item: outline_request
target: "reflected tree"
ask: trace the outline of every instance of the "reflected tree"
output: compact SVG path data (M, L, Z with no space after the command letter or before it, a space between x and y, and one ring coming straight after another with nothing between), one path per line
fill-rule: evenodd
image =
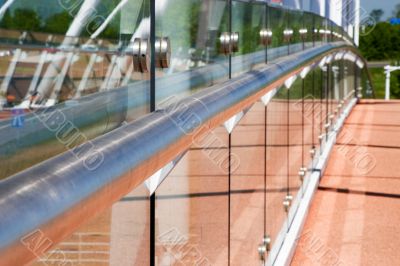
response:
M41 28L41 24L39 16L35 11L28 9L17 9L13 12L12 16L9 11L7 11L2 21L1 25L3 28L30 31L39 31Z
M47 19L44 26L43 27L43 31L46 32L50 33L63 34L67 32L69 25L73 22L73 18L69 13L65 11L66 12L59 13L52 16Z
M393 12L393 17L396 18L400 18L400 4L397 4L395 7L394 11Z
M364 57L368 60L400 60L400 25L391 25L385 22L382 22L377 24L370 34L365 36L361 36L360 41L360 49Z
M384 13L385 12L381 9L375 9L371 11L370 15L376 22L380 22L382 17Z

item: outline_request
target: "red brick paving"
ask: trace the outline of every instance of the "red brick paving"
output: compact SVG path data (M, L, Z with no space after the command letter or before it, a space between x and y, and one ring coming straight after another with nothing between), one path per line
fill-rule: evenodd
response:
M293 260L291 265L338 265L342 266L367 265L400 265L400 227L399 223L400 219L400 101L385 102L375 100L363 102L355 107L338 138L338 143L334 148L325 173L314 199Z

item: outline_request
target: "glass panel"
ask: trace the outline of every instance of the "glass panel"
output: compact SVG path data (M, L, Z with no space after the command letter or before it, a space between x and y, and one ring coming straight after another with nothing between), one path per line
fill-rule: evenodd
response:
M350 79L350 74L349 65L347 60L343 60L343 67L344 81L343 88L344 100L343 98L344 104L344 108L346 107L348 103L348 99L350 91L351 86L349 81Z
M320 82L321 82L319 86L321 91L321 101L320 99L321 107L321 114L320 133L319 137L320 147L320 151L321 155L324 150L327 138L326 125L327 127L328 121L329 104L328 83L328 76L327 74L328 68L326 65L321 69L320 74Z
M69 90L65 91L65 87L61 92L60 101L65 101L71 99L77 98L97 92L101 91L103 82L106 78L107 69L111 66L107 56L105 54L95 53L80 53L77 57L75 63L71 65L68 75L69 79L73 82L72 86ZM69 91L71 93L65 93ZM67 80L63 82L66 83Z
M231 64L232 68L232 76L236 76L245 71L248 71L265 62L266 54L266 48L261 44L260 37L260 33L261 29L265 28L266 20L266 7L264 4L251 2L246 2L232 1L232 32L239 33L239 48L238 52L234 53Z
M66 35L73 20L82 6L83 1L67 1L39 0L33 5L31 1L25 0L15 0L9 5L1 21L0 27L5 30L0 31L1 42L6 43L18 43L22 40L26 43L40 44L41 45L45 44L49 34L50 33L55 34ZM80 26L77 25L73 26L81 29L76 31L82 30L85 23ZM33 34L39 32L48 33L48 34ZM21 31L31 32L28 34L23 34ZM2 7L7 7L2 0Z
M314 139L313 137L313 142L316 148L320 148L320 135L322 134L323 114L323 103L321 99L323 94L322 85L322 73L321 75L322 70L319 68L315 68L312 74L313 78L313 84L314 106L314 112L313 116L314 120L313 133ZM315 151L315 159L317 156L317 149Z
M341 98L347 105L359 86L366 97L373 95L365 71L358 70L353 62L335 63L321 69L317 68L303 80L299 78L289 90L281 88L266 108L261 102L254 103L230 135L222 126L197 139L156 191L156 265L232 264L253 265L260 263L257 249L264 235L271 236L272 244L280 246L285 235L279 232L288 230L297 208L293 204L291 211L282 204L290 198L300 197L302 181L299 177L300 169L313 168L309 151L319 145L321 153L325 148L329 126L333 124ZM0 180L7 177L97 137L136 119L150 111L150 44L150 0L104 1L93 0L81 1L36 0L34 4L27 0L2 1L1 7L11 4L0 19L0 42L4 48L0 56L0 95L1 99L0 134ZM155 39L169 38L172 58L159 59L164 55L156 51L156 104L169 103L263 65L267 61L339 39L336 34L342 29L326 19L312 14L253 1L199 0L156 1ZM87 265L150 265L150 207L148 189L143 185L127 195L108 210L79 229L32 265L74 264ZM272 44L261 44L260 34L261 29L272 29ZM222 35L234 42L234 33L238 33L238 43L225 48ZM139 38L142 42L139 55L132 54ZM135 56L143 59L138 67Z
M334 117L332 123L332 127L335 125L338 117L339 112L340 96L340 63L339 61L335 61L332 65L332 82L333 80L332 89L332 113Z
M374 93L372 89L372 86L369 80L368 76L368 72L367 68L364 67L362 70L362 97L368 99L373 99L374 97Z
M315 138L314 134L315 120L314 105L315 95L314 90L315 90L313 82L315 77L314 72L310 72L302 82L304 87L303 92L303 113L302 117L303 129L303 151L302 164L303 168L307 169L306 175L303 182L303 188L305 188L309 180L308 176L311 172L314 167L312 159L312 155L311 150L315 149L315 145L314 140ZM304 189L302 192L304 193Z
M64 36L75 37L82 37L81 42L84 45L90 38L94 39L98 38L105 39L105 45L117 44L120 36L126 34L126 26L129 22L129 28L137 24L138 16L148 16L148 4L141 9L142 3L149 3L148 0L143 0L139 1L131 0L122 2L116 1L110 1L106 3L101 1L65 1L39 0L33 5L28 0L14 0L8 7L1 21L0 27L3 29L0 33L2 42L13 43L19 43L41 45L49 44L49 41L53 44L65 43L73 39L64 38ZM130 11L130 16L128 20L126 17L126 10ZM127 22L123 28L123 21ZM141 26L141 31L145 28ZM27 32L21 34L21 31Z
M293 198L291 203L292 207L289 218L289 226L293 219L297 209L298 205L295 205L297 196L301 187L301 181L298 174L301 169L302 165L303 157L303 119L302 90L302 79L299 77L288 91L288 97L289 101L288 105L289 109L289 119L288 124L289 136L288 147L289 175L289 193Z
M286 47L286 53L281 54L281 56L285 56L290 54L291 52L291 47L294 41L294 32L292 28L291 29L292 24L291 17L290 19L291 13L291 11L287 9L283 9L284 19L285 27L283 31L282 38L282 46ZM287 31L291 31L293 32L289 34L289 39L285 33Z
M201 0L190 1L184 0L177 0L173 1L168 1L163 5L158 6L159 12L156 18L156 37L168 37L171 45L171 63L169 68L156 70L156 95L158 103L169 96L174 95L174 99L178 99L193 93L200 89L228 79L229 75L229 63L228 56L223 54L220 39L221 33L229 31L229 14L226 1L222 0L201 1Z
M87 266L104 265L149 265L150 261L149 222L150 212L149 199L149 192L145 185L141 185L112 206L112 207L81 227L51 250L32 264L36 266L49 265L83 265ZM40 236L40 230L36 234Z
M305 12L303 14L303 24L302 28L308 30L304 38L303 36L304 44L304 48L307 49L313 47L314 43L313 44L314 39L313 35L315 19L315 15L311 13Z
M317 46L322 45L324 41L324 33L325 31L324 20L322 17L316 16L315 17L315 29L314 31L316 42L315 42Z
M285 19L285 15L284 10L275 7L267 6L268 11L267 16L268 26L272 31L272 43L268 49L268 60L272 60L282 56L287 55L288 52L287 45L284 45L283 37L283 33L287 26L287 22Z
M344 61L342 60L340 60L336 63L338 64L339 76L339 81L338 79L339 85L338 83L339 89L339 97L338 116L340 116L343 111L344 95L344 85L345 81L344 70Z
M20 49L16 49L12 57L0 57L0 60L3 62L5 67L4 72L5 72L1 83L1 88L3 91L7 91L7 97L11 96L14 98L13 105L21 103L27 96L29 88L30 82L36 71L36 61L42 54L38 51L24 51Z
M282 240L283 239L277 240L278 235L284 224L284 222L287 216L283 206L283 201L288 192L288 113L287 92L287 88L281 88L267 106L267 139L266 143L267 147L266 165L267 181L266 206L266 233L271 235L272 245L276 244L280 245Z
M0 63L3 67L3 77L1 81L0 96L6 99L1 111L0 122L0 179L16 173L58 154L70 150L79 144L108 132L149 112L149 74L133 72L132 56L128 43L121 46L119 51L111 50L110 41L80 39L78 43L71 45L72 38L59 38L60 42L55 39L41 48L34 46L27 46L23 39L19 44L24 48L12 48L8 55L0 57ZM16 0L9 10L10 16L17 13L26 5L24 12L40 15L43 23L47 19L51 20L54 26L60 26L59 30L69 23L67 19L61 20L64 11L54 8L53 4L45 5L45 1L40 1L33 7L24 0ZM124 36L128 36L128 40L133 36L145 38L149 33L148 15L149 11L149 0L141 1L130 0L125 3L137 8L138 15L135 21L128 21L129 26L124 26ZM102 21L106 27L98 31L99 35L109 31L108 25L118 25L122 18L120 13L124 6L119 6L114 3L97 5L99 17L109 17L109 22ZM74 4L74 14L87 7ZM12 123L17 115L23 122L16 126ZM13 17L4 16L3 21L14 21ZM81 26L75 31L80 33L84 30ZM60 20L59 24L54 22L54 16ZM100 29L100 25L87 25ZM14 108L23 109L17 112ZM70 27L75 28L73 22Z
M293 53L301 51L303 49L303 45L300 33L300 29L302 29L303 25L303 13L300 11L289 10L287 11L288 21L288 28L292 30L293 32L290 48L290 53Z
M67 1L59 2L41 0L32 7L26 0L16 0L11 4L3 18L0 26L4 28L20 29L21 27L28 31L35 29L28 25L40 24L39 29L42 33L33 32L25 33L18 40L18 44L23 47L9 51L14 56L8 66L6 78L2 80L1 92L4 97L9 94L8 89L12 90L11 85L22 79L16 70L22 66L25 70L28 66L33 69L30 74L24 76L25 83L23 97L17 97L12 104L16 105L25 100L22 107L31 106L30 100L34 98L34 104L47 106L70 99L74 99L92 92L104 91L119 87L135 81L148 79L147 75L133 74L132 57L128 45L134 38L147 38L150 29L148 24L149 8L149 0L136 1L132 0L121 2L116 1L106 4L99 1L80 1L72 3ZM28 47L31 42L43 47L38 51L31 51L32 46ZM49 35L43 32L66 34L65 38L61 35ZM126 9L130 9L130 14L127 20ZM91 82L94 75L96 82ZM106 51L112 54L102 54ZM120 36L123 42L119 42ZM24 92L29 89L29 93ZM20 17L19 21L15 20Z
M264 198L265 174L265 107L260 101L254 104L236 127L232 133L232 149L231 147L232 157L237 157L240 163L236 168L231 169L231 205L230 234L231 238L230 243L230 265L257 265L261 262L257 252L258 246L262 241L264 234L264 222L265 202Z
M35 112L25 111L27 113L21 115L24 122L17 128L13 123L15 115L11 109L6 109L3 113L7 118L0 122L1 126L0 133L0 154L1 162L0 179L15 173L57 154L71 149L84 141L94 138L118 127L126 121L130 121L148 112L149 110L148 97L149 87L146 83L140 86L135 86L114 90L106 94L85 97L75 101L68 101L58 104L57 107L52 107ZM65 95L68 95L67 90Z
M353 98L355 97L355 76L354 65L352 62L346 61L345 60L345 65L346 65L345 69L346 77L345 92L346 98L345 96L346 102L347 106Z
M333 89L334 85L333 72L333 63L332 63L327 66L327 109L327 116L325 129L326 131L326 142L328 139L328 133L329 135L332 129L332 124L334 117L333 111L334 99Z
M229 145L228 134L224 127L219 127L200 139L195 140L195 144L191 147L156 191L156 265L175 265L179 264L186 265L228 265L229 225ZM237 164L236 158L232 157L232 167Z

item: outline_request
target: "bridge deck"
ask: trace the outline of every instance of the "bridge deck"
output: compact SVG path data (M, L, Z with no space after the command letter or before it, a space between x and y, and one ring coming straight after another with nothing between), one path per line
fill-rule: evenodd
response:
M347 120L334 148L324 176L321 181L313 202L296 250L292 265L399 265L400 257L398 250L400 246L400 135L400 101L382 102L384 101L365 101L357 105Z

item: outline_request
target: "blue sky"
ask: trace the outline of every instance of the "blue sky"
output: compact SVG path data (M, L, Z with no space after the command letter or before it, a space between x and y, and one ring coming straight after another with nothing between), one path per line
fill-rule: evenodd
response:
M388 17L392 16L392 13L396 4L400 4L400 0L361 0L361 7L363 8L369 13L374 9L381 9L385 12L383 18L384 19L388 18Z

